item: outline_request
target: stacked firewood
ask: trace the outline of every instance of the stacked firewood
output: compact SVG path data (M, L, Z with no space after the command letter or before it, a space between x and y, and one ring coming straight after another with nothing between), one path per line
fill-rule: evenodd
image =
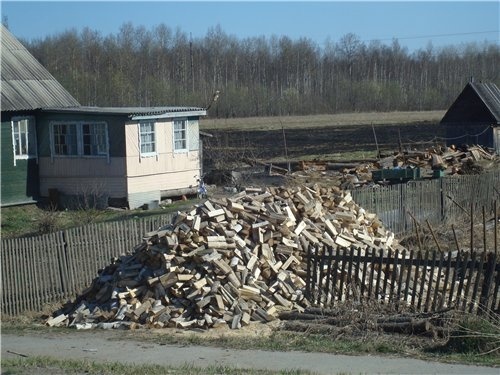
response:
M434 147L430 148L425 151L409 151L379 160L380 168L392 168L393 166L406 167L415 167L426 168L445 171L445 174L473 174L481 172L482 168L477 163L483 161L498 161L498 158L493 150L478 145L457 147L453 145L449 147Z
M255 321L268 322L276 318L280 312L293 310L302 311L310 305L305 296L306 254L310 244L319 249L326 246L336 249L354 246L358 249L375 249L392 250L401 249L393 234L385 229L375 214L368 213L354 202L350 194L335 187L314 187L279 188L249 188L230 198L208 200L186 212L179 212L172 223L146 235L143 242L136 247L132 253L116 259L101 271L88 289L46 321L49 326L73 326L77 328L105 327L109 328L143 326L152 327L193 327L206 328L227 325L235 329Z

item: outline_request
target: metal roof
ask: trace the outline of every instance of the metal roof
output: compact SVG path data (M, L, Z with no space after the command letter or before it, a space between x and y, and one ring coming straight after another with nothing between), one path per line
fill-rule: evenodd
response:
M500 89L493 83L471 82L470 84L471 86L487 107L491 113L496 119L498 121L500 121Z
M50 112L67 113L81 113L94 114L117 115L124 115L129 117L133 120L139 120L165 118L195 116L206 116L206 109L197 107L128 107L104 107L82 106L77 107L61 108L56 107L52 108L44 108L44 111Z
M2 25L0 25L1 53L1 111L32 110L47 107L74 107L80 105L76 99L40 64L18 40Z

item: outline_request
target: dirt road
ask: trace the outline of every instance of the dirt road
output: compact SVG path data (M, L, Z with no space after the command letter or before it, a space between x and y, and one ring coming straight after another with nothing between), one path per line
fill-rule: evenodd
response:
M236 350L197 346L162 345L129 340L120 340L116 332L78 332L73 335L41 335L32 334L21 336L1 334L1 358L12 358L20 355L35 356L48 356L60 359L84 359L100 362L113 362L181 366L187 363L199 367L214 365L221 365L244 369L249 368L274 370L295 369L305 369L321 374L353 373L418 374L499 374L500 369L494 368L437 363L413 359L369 356L353 356L298 352L276 352L253 350Z

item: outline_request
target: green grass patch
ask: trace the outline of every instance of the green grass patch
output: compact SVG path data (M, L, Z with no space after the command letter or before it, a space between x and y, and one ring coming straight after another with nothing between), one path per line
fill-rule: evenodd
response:
M214 375L218 374L235 375L243 374L258 375L283 374L289 375L302 374L312 374L312 372L297 370L281 371L277 372L268 370L243 369L226 366L211 366L203 368L190 365L178 366L144 365L134 365L122 363L102 363L85 360L60 360L48 357L35 356L27 358L2 359L1 363L2 367L2 375L15 375L39 373L44 374L66 374L113 375L133 375L142 374L155 375L178 374L201 375Z
M2 238L9 238L36 235L57 231L90 224L142 218L152 216L159 216L170 212L174 212L188 208L195 204L199 203L199 199L193 199L186 201L174 201L172 204L152 210L102 210L91 209L85 210L55 210L48 208L43 208L36 205L29 205L1 208L1 234Z

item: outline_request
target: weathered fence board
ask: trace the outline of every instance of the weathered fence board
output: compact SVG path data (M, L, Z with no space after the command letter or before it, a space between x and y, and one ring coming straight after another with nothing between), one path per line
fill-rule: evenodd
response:
M439 224L443 222L452 221L461 216L470 214L470 205L473 201L473 208L476 213L484 206L488 213L493 213L495 201L500 199L500 169L486 174L466 176L451 176L433 180L413 181L408 183L370 188L354 189L352 195L354 200L367 211L376 213L387 228L396 233L405 233L413 230L415 226L412 216L420 223L424 223L427 219L431 224Z
M94 224L40 236L2 240L1 258L2 312L9 315L15 315L28 310L36 311L42 309L44 305L71 298L88 286L97 275L99 269L109 264L112 258L133 251L134 247L140 243L144 234L159 227L170 223L175 214L166 214L161 216L117 222Z
M462 253L431 251L411 251L407 254L406 250L393 253L372 249L365 252L355 248L335 250L329 247L322 251L318 248L310 247L308 251L306 285L306 294L313 304L322 307L329 307L341 301L350 300L356 302L367 300L377 300L384 303L403 304L424 312L436 311L448 307L454 307L461 310L479 314L489 311L499 312L500 297L498 283L500 279L500 264L495 253Z

